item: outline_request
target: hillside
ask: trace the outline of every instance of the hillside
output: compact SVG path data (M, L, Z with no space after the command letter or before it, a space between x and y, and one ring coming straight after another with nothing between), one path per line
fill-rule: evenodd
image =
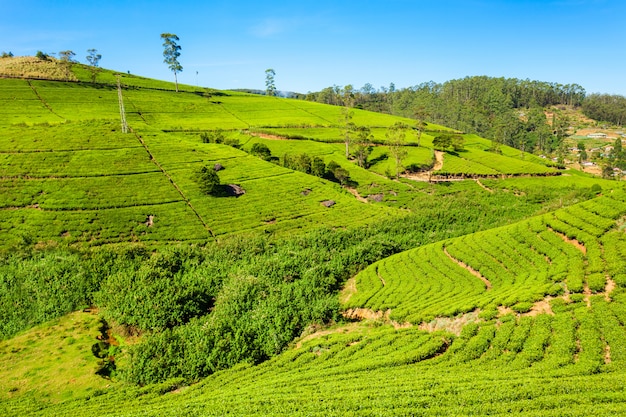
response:
M41 77L0 66L1 74L31 78L0 78L0 350L5 358L0 370L0 410L7 415L410 415L614 415L626 412L624 380L626 197L622 183L556 167L543 158L503 145L494 153L490 140L429 123L420 129L415 120L355 109L348 119L354 124L346 156L346 112L339 106L181 85L177 94L172 83L118 73L102 70L93 84L88 66L72 65L72 80L57 78L53 64ZM220 183L208 192L201 173L217 172ZM129 130L124 134L120 118L120 96ZM443 139L453 140L456 145L441 145Z

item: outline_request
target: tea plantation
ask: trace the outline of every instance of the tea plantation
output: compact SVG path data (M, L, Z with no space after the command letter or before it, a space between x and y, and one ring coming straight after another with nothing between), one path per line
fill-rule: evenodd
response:
M304 101L185 86L176 94L171 83L119 74L129 132L122 132L115 73L104 69L93 84L85 67L75 64L75 81L0 79L0 412L8 416L113 416L272 415L321 416L438 415L609 416L626 414L626 190L622 183L554 167L543 158L503 146L497 154L487 139L461 133L463 146L454 150L436 148L434 139L453 130L429 123L419 140L412 120L355 109L351 121L372 133L367 143L350 143L347 158L341 108ZM410 126L400 146L388 132L400 122ZM369 148L364 164L358 160L359 145ZM208 185L206 172L216 173L220 183ZM403 150L400 167L393 155L399 145Z

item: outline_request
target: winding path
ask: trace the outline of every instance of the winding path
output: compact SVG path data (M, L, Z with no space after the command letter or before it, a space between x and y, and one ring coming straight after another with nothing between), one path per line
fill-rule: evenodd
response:
M473 275L478 278L485 283L487 291L488 290L490 290L492 286L489 280L480 274L480 272L474 269L470 266L457 259L450 255L445 247L444 248L443 250L446 256L458 265L465 269Z

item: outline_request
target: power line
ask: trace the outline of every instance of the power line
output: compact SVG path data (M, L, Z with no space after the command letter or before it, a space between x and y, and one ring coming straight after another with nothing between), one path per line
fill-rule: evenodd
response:
M126 119L122 92L120 80L120 76L118 74L117 76L117 80L118 98L120 113L121 118L122 130L123 134L128 132L128 127Z

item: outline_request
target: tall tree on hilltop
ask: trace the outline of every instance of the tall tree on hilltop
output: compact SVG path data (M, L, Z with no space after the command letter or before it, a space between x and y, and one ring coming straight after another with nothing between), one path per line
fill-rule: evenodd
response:
M163 33L160 35L164 42L163 43L164 50L163 54L164 58L164 63L166 63L170 69L174 74L175 78L176 92L178 92L177 73L182 72L183 68L177 59L180 55L181 46L177 44L179 38L177 35L169 33Z
M102 56L102 55L97 53L97 50L92 48L87 50L88 54L86 58L90 65L90 69L92 77L92 83L95 83L98 72L101 71L99 67L99 62Z
M70 76L70 72L72 64L75 62L74 58L75 54L73 51L69 50L59 51L59 56L65 72L66 77L69 81Z
M265 80L266 88L266 94L269 96L276 96L277 90L276 91L275 80L275 70L271 68L265 70L266 78L266 82Z

